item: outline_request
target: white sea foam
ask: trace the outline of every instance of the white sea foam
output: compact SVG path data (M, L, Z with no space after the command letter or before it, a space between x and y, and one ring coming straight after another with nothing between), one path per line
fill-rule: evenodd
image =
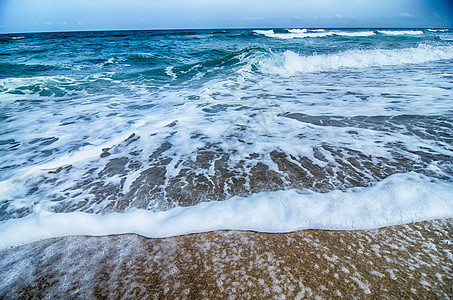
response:
M272 30L256 30L253 32L264 35L271 38L287 39L302 38L309 38L326 37L335 35L339 36L356 37L364 37L373 36L377 34L373 31L341 31L337 30L333 31L326 31L323 29L314 30L300 29L291 29L286 33L276 33ZM396 36L405 35L420 35L425 33L420 30L378 30L377 32L381 34ZM435 31L434 29L429 31Z
M175 80L177 77L177 76L173 71L173 67L171 66L165 68L165 73L173 79L171 80Z
M254 30L253 32L258 34L267 35L272 35L274 34L274 30Z
M207 202L189 207L180 207L160 212L137 210L126 213L114 213L103 215L96 215L78 212L68 213L52 213L44 209L36 208L33 214L21 219L12 219L0 224L0 249L48 238L71 235L102 235L128 233L136 233L144 236L157 238L216 230L228 229L235 230L250 230L275 233L309 229L322 229L343 230L366 229L432 219L453 217L453 187L451 183L440 182L415 173L393 175L369 188L356 188L345 191L336 190L328 193L302 192L291 190L254 194L248 197L236 197L220 202Z
M125 132L118 136L110 140L103 144L96 146L86 146L81 148L77 151L66 154L52 161L42 164L31 167L30 170L46 170L55 169L59 167L67 165L97 157L98 157L100 152L101 154L103 148L109 148L123 141L133 134L131 130L130 132ZM134 127L138 128L140 124L134 124Z
M261 70L266 73L274 74L284 76L292 76L298 73L302 73L319 72L337 70L343 68L363 68L379 66L425 63L426 62L453 58L453 46L438 46L420 45L416 48L410 48L391 50L382 49L370 50L351 50L334 54L324 55L303 56L291 51L286 51L281 54L276 54L269 58L259 62Z
M287 31L291 32L289 33L307 33L307 29L291 29Z
M65 76L59 75L54 76L43 76L25 77L5 78L0 80L0 85L10 90L12 90L18 87L30 85L36 85L50 83L74 83L76 79Z
M423 31L419 30L378 30L378 32L382 34L393 35L419 35L424 33Z
M339 36L358 37L363 37L376 35L374 31L360 31L356 32L346 31L326 31L323 29L314 30L300 29L289 29L287 33L276 33L272 30L256 30L253 32L260 34L273 38L284 39L307 38L311 38L326 37L335 35Z
M341 36L358 37L362 37L371 36L375 35L374 31L370 31L354 32L349 32L340 31L336 32L333 32L333 34Z
M272 30L264 31L255 31L255 32L266 36L272 38L285 39L304 38L308 38L325 37L334 34L331 32L307 32L303 30L298 30L294 29L289 31L291 32L289 33L276 33Z

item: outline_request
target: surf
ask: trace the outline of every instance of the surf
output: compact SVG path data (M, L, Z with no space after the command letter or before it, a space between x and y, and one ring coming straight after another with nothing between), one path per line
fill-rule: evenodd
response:
M224 201L205 202L189 207L180 207L161 212L152 212L144 210L136 210L124 213L92 214L78 212L66 213L53 213L45 210L35 209L35 213L18 220L8 220L0 225L0 249L6 248L49 238L73 235L103 235L133 233L152 238L160 238L219 230L249 230L270 233L282 233L308 229L341 230L351 230L368 229L432 219L453 217L453 185L431 180L424 176L412 173L391 176L371 187L325 193L291 190L253 194L247 197L234 197Z
M292 51L288 50L282 53L276 53L261 61L257 62L261 71L270 74L284 76L293 76L299 73L325 72L348 68L355 69L386 66L395 66L409 64L418 64L432 61L453 59L453 46L434 46L422 44L414 48L392 49L358 50L349 50L342 52L332 54L318 55L300 55Z

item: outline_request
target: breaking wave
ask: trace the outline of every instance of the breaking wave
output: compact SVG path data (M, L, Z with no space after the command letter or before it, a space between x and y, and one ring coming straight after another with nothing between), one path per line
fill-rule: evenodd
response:
M357 37L365 37L374 36L378 34L382 35L397 36L406 36L423 35L425 31L419 30L385 30L369 31L371 30L363 31L355 31L333 30L326 31L325 29L290 29L283 32L276 32L273 30L254 30L254 33L266 36L266 37L282 39L307 38L327 37L332 36ZM447 30L433 30L431 29L427 32L436 32L438 31L443 32Z
M323 29L308 30L306 29L290 29L283 33L277 33L273 30L254 30L255 33L263 35L267 37L283 39L306 38L312 38L334 36L359 37L364 37L376 35L374 31L352 31L354 32L348 31L327 31Z
M378 30L378 33L390 35L420 35L424 33L423 31L419 30Z
M408 64L414 64L447 59L453 59L453 46L440 46L420 45L416 48L394 49L390 50L386 49L366 50L350 50L334 54L304 56L291 51L286 51L280 54L276 54L260 62L259 65L262 72L267 73L284 76L292 76L298 73L304 73L332 71L344 68L361 68Z

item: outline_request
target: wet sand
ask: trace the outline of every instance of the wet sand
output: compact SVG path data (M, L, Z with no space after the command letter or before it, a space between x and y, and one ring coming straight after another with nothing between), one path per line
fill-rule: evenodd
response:
M175 299L250 299L254 298L293 299L317 298L324 299L450 299L453 295L453 219L422 222L365 231L333 231L311 230L282 234L269 234L250 232L222 231L189 235L163 239L148 239L133 234L98 237L79 236L50 239L1 251L0 256L0 299L53 299L60 298L109 299L160 298Z

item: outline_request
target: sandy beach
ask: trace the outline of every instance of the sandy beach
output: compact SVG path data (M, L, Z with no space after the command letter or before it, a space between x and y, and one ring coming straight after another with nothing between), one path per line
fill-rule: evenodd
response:
M0 251L0 299L55 299L60 298L83 299L227 299L310 299L450 299L453 295L452 219L444 219L363 231L331 231L311 230L280 234L269 234L252 232L222 231L197 234L161 239L150 239L131 234L125 235L96 237L76 236L50 239Z

